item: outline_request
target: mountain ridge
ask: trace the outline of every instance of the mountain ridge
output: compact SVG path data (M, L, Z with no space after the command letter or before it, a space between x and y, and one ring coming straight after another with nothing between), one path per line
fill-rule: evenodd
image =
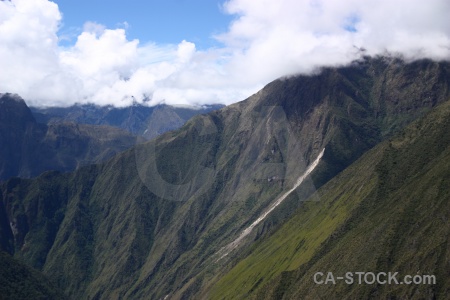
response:
M136 136L141 136L147 140L151 139L165 132L177 129L183 125L189 119L198 114L206 113L223 107L223 105L210 105L199 107L185 107L173 106L162 104L152 107L136 103L128 107L100 106L92 104L75 105L68 107L30 107L31 111L38 122L48 124L58 123L70 121L80 124L101 125L106 125L116 127L127 131Z
M71 171L82 165L103 161L120 152L138 143L141 139L117 128L79 124L65 122L47 125L38 123L23 99L16 95L8 94L0 94L0 142L2 146L0 150L0 180L5 180L10 177L17 176L29 178L36 176L47 170Z
M192 119L179 129L128 150L100 165L84 167L71 174L47 173L33 180L15 179L1 185L5 213L10 222L17 225L12 239L5 241L13 245L14 256L41 270L70 296L103 299L114 297L141 298L163 298L168 295L177 298L191 298L201 294L226 265L240 259L239 251L222 264L214 264L211 255L232 241L266 209L278 195L289 189L324 147L326 151L317 168L305 182L260 224L255 229L238 249L245 254L256 241L267 238L289 218L315 191L373 147L437 105L449 100L450 64L423 60L408 64L392 58L366 58L349 67L324 69L321 73L311 76L300 76L274 81L247 100Z

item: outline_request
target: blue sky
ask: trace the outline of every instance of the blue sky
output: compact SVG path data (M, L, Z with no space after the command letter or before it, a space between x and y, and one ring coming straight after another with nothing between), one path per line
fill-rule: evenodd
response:
M54 0L11 0L0 2L0 93L10 92L19 94L32 106L66 106L76 103L112 104L118 106L126 106L137 100L153 106L160 103L190 105L218 103L229 104L243 100L263 88L265 84L280 77L311 73L324 66L341 66L361 57L359 49L364 48L367 55L402 55L405 59L412 60L426 57L438 60L450 60L450 1L444 0L222 0L152 0L144 1Z
M160 0L138 1L134 0L122 1L112 0L106 1L100 0L89 1L85 0L55 0L64 17L60 31L61 35L72 35L70 43L74 43L76 39L76 34L81 32L85 22L89 21L104 25L108 28L127 27L127 38L132 39L139 39L141 43L154 42L165 44L177 44L183 40L194 42L199 50L221 45L212 36L216 34L226 32L229 24L233 17L223 11L222 2L215 0Z

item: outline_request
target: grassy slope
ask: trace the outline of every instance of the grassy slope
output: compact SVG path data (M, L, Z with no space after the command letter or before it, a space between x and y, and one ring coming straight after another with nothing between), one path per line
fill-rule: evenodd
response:
M449 241L450 193L450 101L441 105L425 118L415 122L400 135L376 147L318 191L320 202L306 202L304 207L274 235L255 246L250 255L241 261L229 272L216 283L209 296L214 299L245 299L249 297L279 299L283 297L287 299L376 298L445 298L450 289L449 274L450 264ZM400 285L347 285L342 283L335 285L314 285L313 280L314 272L332 272L340 277L348 271L387 272L399 272L404 275L433 274L438 277L438 284L434 286Z

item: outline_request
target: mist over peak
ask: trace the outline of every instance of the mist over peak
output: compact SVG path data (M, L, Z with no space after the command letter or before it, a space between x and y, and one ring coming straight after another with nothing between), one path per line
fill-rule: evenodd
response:
M127 27L132 25L132 20L126 20L127 26L119 25L115 29L87 20L73 45L63 43L66 37L60 30L64 22L64 14L54 2L43 0L30 1L13 0L0 2L0 65L2 71L0 75L0 92L18 93L34 106L69 106L75 103L91 103L121 107L131 105L134 101L152 106L159 104L199 106L214 103L229 104L246 98L276 78L297 74L308 74L324 66L339 66L347 64L360 57L362 49L365 55L375 56L389 53L411 60L423 58L447 61L450 57L450 25L448 21L450 4L447 0L417 1L373 1L305 1L291 0L269 1L229 0L222 4L223 12L235 16L226 31L215 35L215 39L221 43L221 47L198 49L193 41L184 40L171 44L131 39L127 36Z

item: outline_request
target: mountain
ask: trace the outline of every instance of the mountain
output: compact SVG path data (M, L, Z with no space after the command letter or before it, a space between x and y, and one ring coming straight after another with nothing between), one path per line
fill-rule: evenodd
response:
M376 243L378 225L386 216L386 227L413 226L414 212L407 212L408 219L403 223L390 219L393 212L366 195L380 190L385 193L387 204L398 199L389 197L389 192L411 188L394 180L403 178L403 173L430 179L419 170L442 165L431 178L445 171L444 156L448 141L436 142L434 138L449 131L436 131L446 118L436 118L436 126L426 131L426 120L415 133L429 135L417 152L401 160L382 150L374 150L382 156L371 156L369 149L384 149L383 141L393 141L393 148L402 146L398 136L408 124L442 107L450 98L450 63L425 60L407 63L395 58L363 58L348 67L324 69L314 75L278 79L246 100L191 119L181 128L134 147L102 164L83 167L72 173L47 172L34 179L12 179L1 185L2 204L0 214L7 220L1 223L1 246L17 259L40 271L72 298L195 299L204 297L261 296L296 294L297 273L289 273L292 280L284 281L283 272L292 271L323 256L330 260L344 256L348 240L340 239L340 234L355 234L350 225L362 226L366 223L346 221L353 216L373 222L365 234ZM433 201L448 193L445 176L429 195ZM402 256L393 240L378 252L391 251L385 264ZM414 158L429 155L423 145L430 145L430 156L438 155L438 160L424 160L425 165L414 166ZM295 247L289 242L287 252L280 234L297 237ZM439 231L429 238L446 242L445 231ZM286 261L275 261L278 267L266 268L274 259L292 254ZM355 242L356 249L369 254L363 242ZM253 259L264 266L252 269L246 267ZM339 247L324 243L335 237ZM376 181L378 175L385 176L384 186ZM360 255L359 264L364 266L366 256ZM399 153L409 152L407 142ZM426 242L422 236L416 236L417 243ZM444 265L436 268L437 272L445 272ZM345 169L359 171L358 177ZM370 288L361 287L360 296ZM327 249L337 251L328 257ZM301 218L303 210L310 213ZM395 161L402 165L394 169ZM251 281L245 281L246 271ZM388 236L398 237L387 230ZM435 295L442 294L440 286ZM409 260L417 258L410 253Z
M316 198L320 201L307 201L288 222L268 238L260 242L213 287L210 299L391 299L445 299L450 293L449 271L450 267L450 250L448 246L450 234L450 123L450 100L409 126L399 134L376 146L317 191ZM358 284L357 272L399 272L397 277L399 284L405 275L436 275L436 285L407 285L371 284ZM345 276L346 272L353 272L354 284L350 285L336 279L336 284L314 284L313 277L318 272L324 273L324 281L328 272L332 272L335 277Z
M0 180L4 180L13 176L28 177L36 176L47 170L71 171L80 166L102 161L136 144L140 139L122 130L105 126L95 126L65 122L46 125L37 122L23 99L16 95L8 94L0 94L0 145Z
M127 131L135 135L141 136L148 140L154 138L162 133L180 128L189 119L198 114L204 114L223 107L223 105L208 105L200 108L190 107L181 107L166 105L163 104L151 107L136 103L128 107L119 108L112 106L100 106L91 104L81 105L75 105L68 107L49 107L45 108L35 107L31 107L31 111L38 122L48 124L70 121L80 124L105 125L116 127Z

